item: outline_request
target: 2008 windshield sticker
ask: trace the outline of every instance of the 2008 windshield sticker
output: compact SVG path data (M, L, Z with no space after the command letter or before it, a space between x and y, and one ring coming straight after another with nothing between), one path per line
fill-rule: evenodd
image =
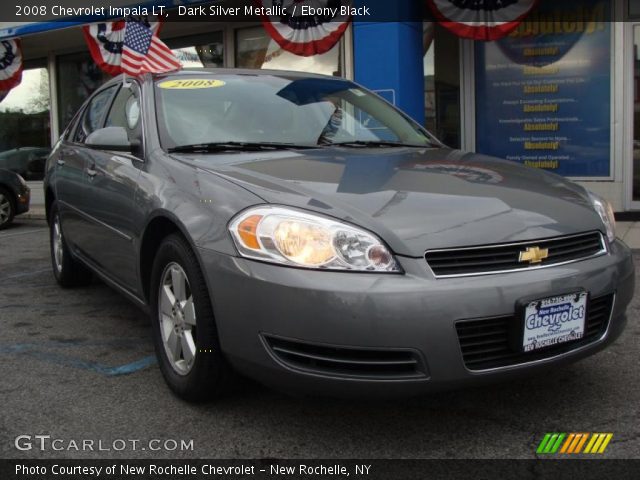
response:
M223 80L209 79L178 79L174 80L170 80L164 81L158 84L158 87L164 89L193 89L216 88L224 86L226 84Z

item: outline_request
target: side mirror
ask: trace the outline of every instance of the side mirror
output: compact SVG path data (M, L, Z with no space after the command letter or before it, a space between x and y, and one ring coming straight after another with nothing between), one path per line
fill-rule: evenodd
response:
M85 143L89 148L100 150L107 150L125 152L132 152L134 145L129 141L126 129L122 127L113 126L99 129L94 131L86 138Z

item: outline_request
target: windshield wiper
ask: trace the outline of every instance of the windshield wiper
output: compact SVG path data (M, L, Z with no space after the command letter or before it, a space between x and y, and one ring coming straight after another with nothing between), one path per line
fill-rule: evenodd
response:
M377 140L373 141L355 140L354 141L338 142L325 143L323 146L330 146L353 147L401 147L424 148L436 148L436 145L432 144L421 145L419 144L411 144L399 142Z
M217 142L194 144L176 146L168 149L168 153L180 153L219 152L235 150L236 151L260 151L298 149L303 149L318 148L317 146L307 145L303 145L288 143L266 142L248 142L229 141L225 142Z

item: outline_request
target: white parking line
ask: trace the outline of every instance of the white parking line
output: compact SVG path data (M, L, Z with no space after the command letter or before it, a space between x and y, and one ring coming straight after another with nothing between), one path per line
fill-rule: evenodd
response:
M8 276L3 278L0 278L0 283L1 283L7 280L13 280L11 279L21 278L42 273L47 272L51 270L50 266L49 268L46 268L29 272L25 272Z
M42 232L45 229L40 229L36 230L33 230L8 234L0 234L0 239L3 238L7 238L29 234Z

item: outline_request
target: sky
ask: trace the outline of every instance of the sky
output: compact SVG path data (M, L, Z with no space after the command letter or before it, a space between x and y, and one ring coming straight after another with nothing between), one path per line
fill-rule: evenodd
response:
M41 71L44 69L38 68L37 69L27 70L23 71L21 83L16 87L10 91L6 98L0 102L0 111L23 109L27 110L29 101L33 94L39 87L41 79Z

